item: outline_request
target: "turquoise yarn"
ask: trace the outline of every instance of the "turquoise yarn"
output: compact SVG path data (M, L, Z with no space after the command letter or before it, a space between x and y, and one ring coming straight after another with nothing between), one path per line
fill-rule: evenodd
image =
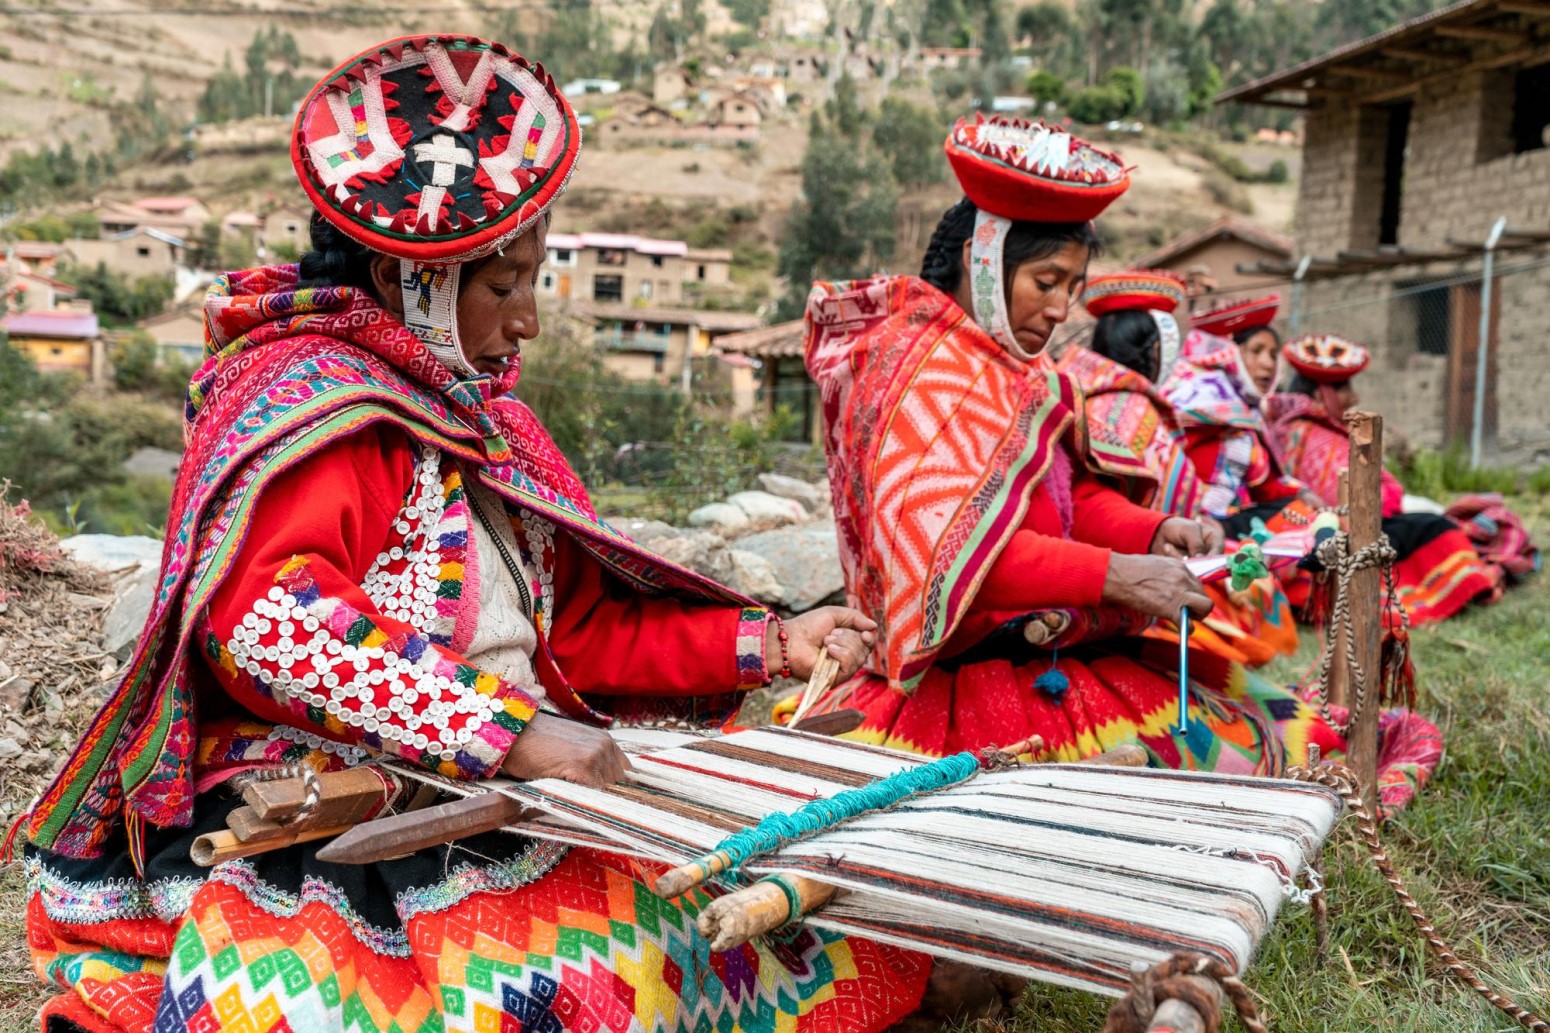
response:
M1069 678L1057 668L1052 666L1049 670L1039 675L1033 683L1035 689L1040 690L1047 694L1057 706L1061 705L1065 694L1070 686Z
M842 791L833 797L814 799L793 812L770 814L753 826L730 835L715 847L713 852L725 854L730 860L732 869L753 857L773 851L785 845L827 830L866 813L886 809L921 794L940 790L967 780L980 770L980 760L974 753L963 752L877 780L867 785Z

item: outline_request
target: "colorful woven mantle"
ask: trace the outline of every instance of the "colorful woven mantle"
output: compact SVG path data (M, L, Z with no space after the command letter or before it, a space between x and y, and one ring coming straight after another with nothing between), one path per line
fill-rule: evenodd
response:
M1010 356L947 295L914 276L816 284L807 309L806 366L821 390L841 556L850 601L879 623L879 641L870 663L897 691L911 692L958 625L991 565L1019 526L1033 489L1049 470L1065 434L1075 435L1077 454L1085 453L1080 394L1069 378Z
M28 830L34 843L71 856L93 855L118 819L127 821L133 845L143 824L187 826L193 802L193 755L197 734L193 705L199 617L242 545L254 501L277 474L340 438L378 420L394 423L412 439L480 469L481 480L515 506L538 514L571 532L610 571L640 589L732 605L748 602L712 582L652 556L597 518L582 486L531 411L502 394L518 376L513 368L503 381L458 379L432 358L422 342L362 292L350 288L298 289L295 265L250 270L218 279L207 302L208 357L190 386L186 433L188 447L174 491L157 599L121 683L93 720L65 767L34 808ZM576 694L557 685L548 696L574 716L602 721Z

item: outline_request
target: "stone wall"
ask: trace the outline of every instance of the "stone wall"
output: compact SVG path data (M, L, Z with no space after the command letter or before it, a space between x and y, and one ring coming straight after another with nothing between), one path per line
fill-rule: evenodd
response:
M1447 252L1455 241L1483 241L1496 217L1506 215L1513 230L1550 231L1550 148L1514 155L1510 138L1514 77L1509 70L1476 72L1423 84L1411 107L1398 245L1419 252ZM1478 282L1482 262L1476 255L1456 261L1421 263L1306 283L1301 330L1335 332L1363 342L1374 350L1373 370L1357 383L1366 405L1383 412L1392 428L1414 445L1440 448L1447 440L1448 349L1460 347L1449 321L1416 322L1423 314L1410 298L1412 285L1426 280ZM1389 109L1332 101L1308 114L1297 223L1298 254L1333 260L1341 251L1368 250L1377 246ZM1550 460L1550 258L1548 247L1499 252L1496 403L1498 434L1487 446L1499 463ZM1455 429L1456 440L1468 440L1468 424Z

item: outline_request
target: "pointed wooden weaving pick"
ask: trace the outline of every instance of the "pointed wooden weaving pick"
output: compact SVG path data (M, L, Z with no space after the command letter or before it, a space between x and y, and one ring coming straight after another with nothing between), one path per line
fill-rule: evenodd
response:
M543 816L542 812L525 807L522 802L497 792L488 792L420 810L394 815L357 825L318 851L317 858L325 862L348 864L367 864L405 855L421 849L451 842L483 832L496 830L521 820Z

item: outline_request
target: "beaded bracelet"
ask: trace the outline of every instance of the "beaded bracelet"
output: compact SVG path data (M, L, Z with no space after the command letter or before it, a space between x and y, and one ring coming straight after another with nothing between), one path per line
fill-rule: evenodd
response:
M777 676L784 678L794 678L790 664L789 645L789 635L782 620L777 616L772 616L776 623L781 654L782 666Z

